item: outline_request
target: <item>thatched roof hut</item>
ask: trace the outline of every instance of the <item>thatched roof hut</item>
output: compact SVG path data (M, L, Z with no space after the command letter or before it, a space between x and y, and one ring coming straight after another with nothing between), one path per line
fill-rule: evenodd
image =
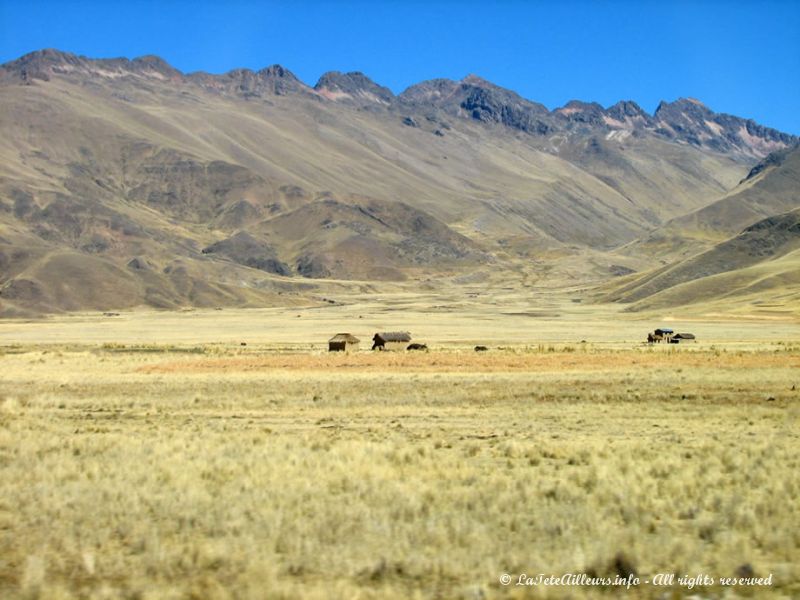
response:
M360 342L359 338L356 337L349 333L338 333L329 340L329 351L354 351L358 350Z
M375 334L373 338L373 345L372 349L389 350L404 350L412 338L410 332L381 332Z

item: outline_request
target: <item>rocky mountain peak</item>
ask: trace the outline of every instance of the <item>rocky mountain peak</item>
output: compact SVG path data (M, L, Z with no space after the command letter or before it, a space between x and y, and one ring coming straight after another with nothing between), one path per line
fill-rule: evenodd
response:
M605 111L599 103L593 102L589 103L577 100L571 100L565 106L555 110L555 114L572 122L577 123L589 124L602 126L605 125Z
M292 72L280 65L275 64L258 71L257 76L261 78L265 87L277 95L284 95L295 92L308 92L309 88L295 76Z
M402 92L398 97L403 101L415 103L428 103L435 104L445 97L453 93L460 84L452 79L438 78L437 79L427 80L411 86Z
M201 72L193 73L188 76L190 80L207 89L211 89L221 93L236 95L248 99L274 95L285 95L293 93L310 94L311 90L290 71L282 66L275 64L257 71L246 68L235 69L221 75L213 75Z
M661 100L654 114L655 119L680 119L684 118L695 119L701 119L714 114L705 104L697 100L689 98L681 98L671 103Z
M52 48L41 49L24 55L10 64L19 64L34 65L32 64L57 66L58 65L78 65L88 59L73 53L67 52Z
M487 80L475 74L469 74L463 78L460 83L468 85L489 88L497 88L500 87Z
M52 48L48 48L29 53L21 57L12 63L31 65L48 65L52 66L63 65L78 65L85 61L85 58L72 53L67 52Z
M46 81L56 72L63 72L85 67L86 59L77 55L49 48L32 52L23 56L18 59L2 65L3 74L8 77L16 77L26 84L35 79Z
M628 118L634 119L638 117L649 121L650 117L636 102L628 100L618 102L606 110L609 117L620 121L624 121Z
M587 111L598 111L603 112L603 107L599 103L595 102L586 102L578 100L571 100L563 107L569 109L573 109Z
M757 124L753 121L722 113L715 113L700 101L690 98L681 98L673 102L660 102L654 114L654 123L657 133L667 138L718 151L749 157L762 157L772 152L796 143L797 137Z
M696 105L695 106L706 108L708 107L701 101L695 98L689 97L685 98L681 98L677 101L680 102Z
M551 130L551 126L547 121L548 110L543 105L526 100L514 92L497 86L476 85L463 81L460 87L459 102L459 109L475 120L486 122L499 123L528 133L545 134Z
M171 78L177 78L182 77L182 73L173 67L163 59L154 55L147 55L135 58L130 62L129 66L132 70L137 71L141 74L152 73L156 73ZM126 59L120 59L124 61Z
M262 77L279 78L285 78L295 80L298 78L290 71L281 65L275 64L262 69L258 72Z
M314 88L319 94L331 100L341 100L359 102L368 101L383 104L390 104L394 99L394 94L387 88L377 84L363 73L359 72L344 73L336 71L323 73Z
M181 79L183 74L158 56L148 55L130 60L126 58L93 59L54 49L46 49L30 53L1 67L5 77L17 78L24 83L30 84L34 80L49 81L52 76L57 75L68 77L103 78L125 76L133 76L163 79Z
M151 55L134 58L92 59L54 49L43 49L0 66L0 81L33 85L38 81L47 81L55 76L81 83L89 79L106 85L127 84L136 85L136 79L141 79L179 85L189 83L217 93L248 99L280 95L300 94L319 100L325 98L356 107L385 107L404 110L403 117L414 118L407 111L418 111L434 121L438 112L457 117L504 126L535 135L543 135L561 131L591 135L608 135L611 130L625 129L636 135L653 135L679 143L685 143L730 155L745 161L762 158L772 152L796 143L798 138L738 117L716 113L697 99L684 97L671 102L661 101L652 117L631 100L621 101L605 110L599 103L573 100L551 112L543 105L526 99L475 74L470 74L459 80L433 79L411 86L397 97L387 88L378 84L361 72L328 72L322 75L312 91L286 68L276 64L259 70L235 69L221 75L202 73L183 74L159 57Z

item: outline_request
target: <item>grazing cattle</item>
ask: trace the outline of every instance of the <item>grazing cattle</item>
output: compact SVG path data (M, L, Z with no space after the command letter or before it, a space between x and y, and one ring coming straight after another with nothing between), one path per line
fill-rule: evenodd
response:
M428 349L427 344L413 343L409 345L405 348L409 351L427 351Z
M483 352L488 351L488 347L480 345L478 345L474 347L474 351L477 352Z

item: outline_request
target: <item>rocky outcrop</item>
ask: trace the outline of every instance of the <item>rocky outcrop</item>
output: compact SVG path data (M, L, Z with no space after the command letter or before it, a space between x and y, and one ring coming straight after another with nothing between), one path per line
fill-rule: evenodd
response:
M625 101L620 101L610 107L605 111L607 116L620 122L624 122L630 119L635 120L637 119L649 125L652 119L636 102L627 100Z
M408 88L397 97L407 103L421 105L442 105L446 103L448 98L458 89L459 83L449 79L433 79L416 84Z
M201 72L193 73L187 76L189 80L207 89L246 98L261 98L266 96L275 95L279 96L293 94L313 95L311 89L303 83L288 69L276 64L257 71L246 69L235 69L221 75L213 75Z
M607 124L605 120L606 112L601 105L595 102L588 103L576 100L572 100L563 107L554 111L555 114L569 122L589 125L602 127Z
M669 103L662 101L653 115L653 125L657 134L670 139L721 152L737 154L752 157L761 157L772 152L796 143L798 138L758 124L751 120L722 113L716 114L700 101L688 98L682 98L674 102Z
M533 134L545 134L552 130L547 108L540 104L528 101L512 91L502 88L474 75L470 75L458 82L442 79L427 81L413 86L402 93L399 98L402 102L421 108L428 105L455 116L465 117L482 122L499 124Z
M149 55L136 58L91 59L86 57L53 49L44 49L27 54L16 60L0 66L0 79L16 79L25 84L32 84L35 80L49 81L52 76L58 75L66 77L116 77L133 76L163 80L182 80L182 73L157 56Z

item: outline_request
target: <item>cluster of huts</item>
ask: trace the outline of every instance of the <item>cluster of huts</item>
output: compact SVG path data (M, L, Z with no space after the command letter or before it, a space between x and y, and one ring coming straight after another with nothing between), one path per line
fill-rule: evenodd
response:
M652 333L648 333L647 340L648 343L667 343L676 344L682 341L696 341L696 336L691 333L676 333L673 329L667 328L657 328Z
M410 332L379 332L374 334L372 350L388 351L395 350L427 350L426 344L413 343ZM696 341L696 336L691 333L676 333L672 328L658 328L647 334L647 343L664 343L675 344L688 341ZM358 351L360 346L360 339L349 333L338 333L329 339L329 351L348 352ZM488 349L484 346L476 346L475 351L484 351Z
M379 332L374 335L372 339L373 341L372 350L426 350L427 346L423 344L411 343L411 334L408 332ZM350 352L359 350L360 339L349 333L338 333L329 340L329 352L337 351Z

